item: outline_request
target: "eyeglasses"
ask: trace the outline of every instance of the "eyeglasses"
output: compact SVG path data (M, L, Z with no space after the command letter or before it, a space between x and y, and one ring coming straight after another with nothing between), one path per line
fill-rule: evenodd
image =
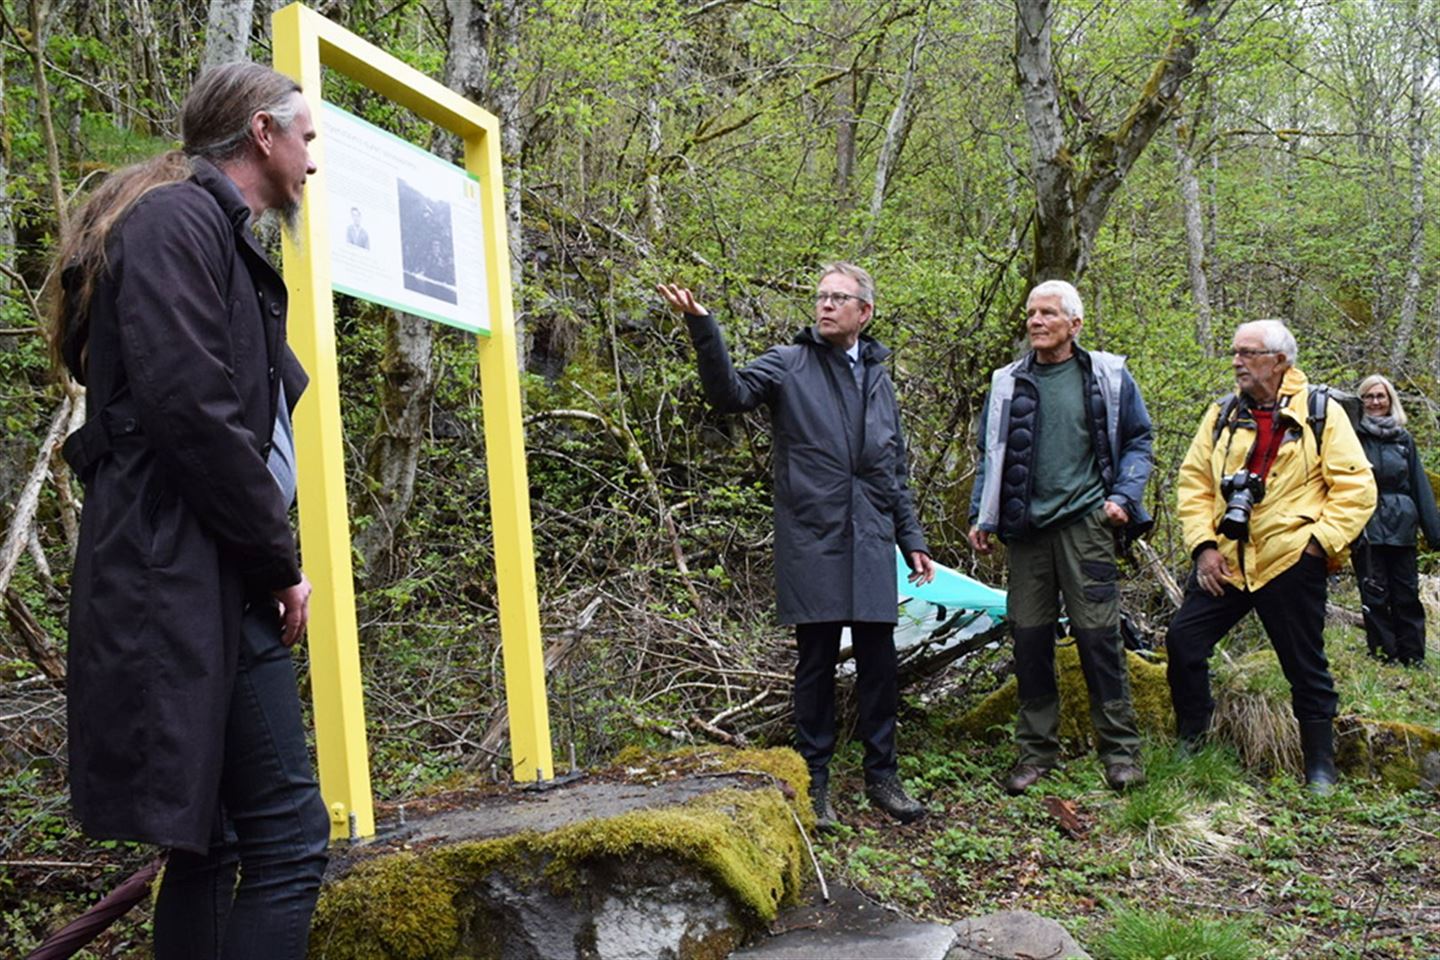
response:
M1267 355L1272 355L1280 353L1280 351L1274 350L1246 348L1234 348L1231 352L1233 356L1237 356L1247 360Z
M821 292L816 295L816 303L822 305L828 303L832 303L838 307L842 307L849 302L853 300L867 302L861 297L844 293L839 293Z
M1366 393L1361 396L1361 400L1368 402L1374 402L1389 401L1388 393L1382 392L1376 393Z

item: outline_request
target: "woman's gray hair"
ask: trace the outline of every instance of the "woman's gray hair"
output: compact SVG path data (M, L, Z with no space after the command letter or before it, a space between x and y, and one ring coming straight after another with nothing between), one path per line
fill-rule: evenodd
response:
M1030 292L1027 298L1027 305L1030 298L1037 296L1055 296L1059 297L1062 309L1070 319L1083 319L1083 303L1077 289L1067 281L1053 279L1044 281L1034 287Z
M1289 366L1294 366L1298 358L1298 345L1295 338L1283 320L1270 318L1252 321L1240 324L1236 331L1237 337L1242 331L1255 330L1260 332L1266 349L1283 354Z
M1373 374L1361 381L1356 391L1361 397L1374 386L1382 386L1388 395L1390 402L1390 409L1389 416L1394 419L1396 426L1404 426L1407 420L1407 416L1401 403L1399 395L1392 382L1383 375Z

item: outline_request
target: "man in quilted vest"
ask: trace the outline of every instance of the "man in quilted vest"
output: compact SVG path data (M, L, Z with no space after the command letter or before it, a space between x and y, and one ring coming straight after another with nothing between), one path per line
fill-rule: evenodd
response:
M979 430L980 459L972 494L970 544L981 555L993 552L992 534L1008 545L1008 618L1012 625L1019 703L1015 735L1020 757L1004 782L1007 793L1022 794L1056 766L1058 759L1059 699L1053 656L1063 600L1071 638L1077 646L1089 696L1091 720L1108 784L1119 791L1145 782L1119 621L1116 535L1138 536L1153 525L1140 502L1152 465L1150 420L1136 384L1118 355L1081 349L1076 340L1083 322L1083 304L1074 286L1053 279L1035 286L1027 300L1027 332L1031 349L1024 357L994 373Z

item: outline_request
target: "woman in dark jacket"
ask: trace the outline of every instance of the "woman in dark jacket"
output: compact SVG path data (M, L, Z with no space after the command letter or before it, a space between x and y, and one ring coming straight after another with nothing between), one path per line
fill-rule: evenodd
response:
M1421 465L1412 436L1403 428L1407 418L1392 383L1381 375L1372 375L1359 384L1365 412L1357 433L1372 467L1379 492L1377 507L1352 554L1362 598L1368 650L1371 655L1411 665L1423 662L1425 647L1425 615L1418 593L1417 552L1417 528L1422 529L1430 547L1440 546L1440 517L1429 480Z

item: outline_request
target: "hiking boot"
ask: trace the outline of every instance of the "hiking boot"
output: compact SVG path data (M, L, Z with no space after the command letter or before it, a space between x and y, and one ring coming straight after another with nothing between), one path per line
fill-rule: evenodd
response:
M1118 792L1123 792L1142 785L1146 782L1146 775L1141 767L1129 761L1119 761L1105 765L1105 779L1110 788Z
M1326 796L1330 794L1338 780L1334 759L1333 734L1332 725L1329 719L1301 721L1299 724L1306 785L1310 792L1317 796Z
M1193 759L1205 749L1207 742L1204 735L1178 737L1174 755L1177 760L1186 761Z
M893 776L867 785L866 794L870 801L900 823L911 823L924 817L927 812L926 807L909 796L897 776Z
M1017 796L1023 794L1028 790L1040 779L1049 773L1052 768L1022 762L1013 767L1004 781L1004 788L1008 795Z
M827 833L834 832L840 825L830 801L828 787L828 783L822 782L812 782L809 793L816 820L816 832Z

